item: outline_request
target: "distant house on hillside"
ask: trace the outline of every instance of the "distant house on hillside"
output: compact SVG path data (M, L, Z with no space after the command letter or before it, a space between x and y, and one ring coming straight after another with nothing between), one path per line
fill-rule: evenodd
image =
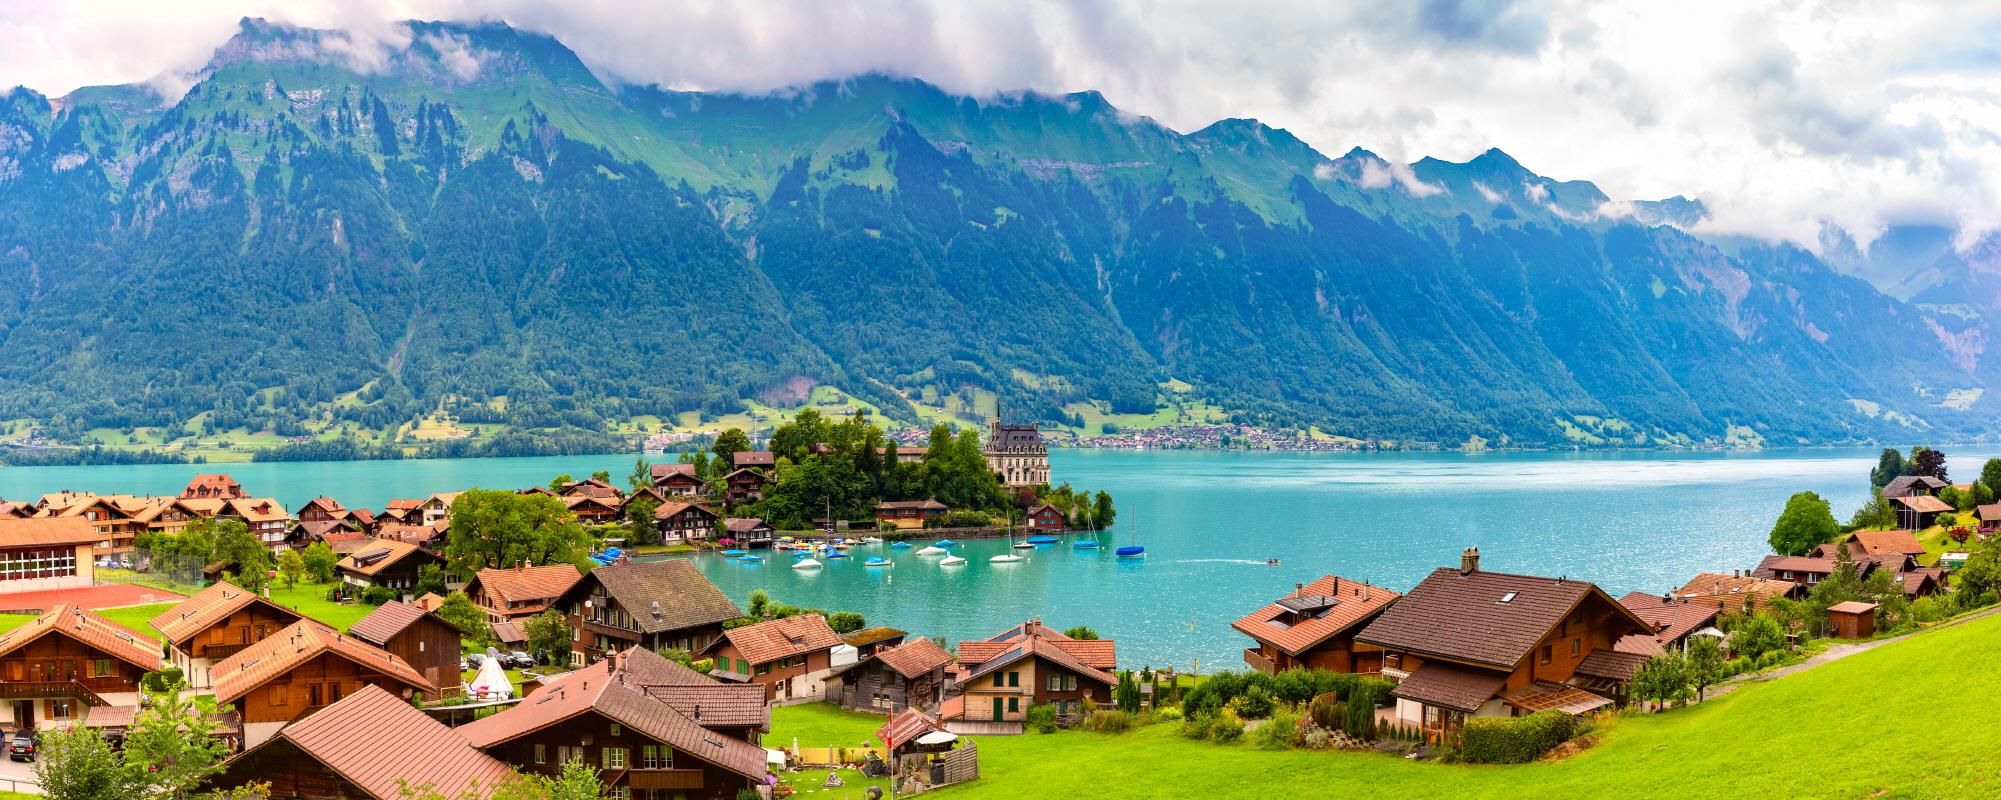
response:
M1675 596L1692 603L1712 605L1726 612L1734 612L1749 604L1756 608L1765 608L1771 599L1779 597L1795 598L1803 596L1803 590L1799 584L1786 580L1770 579L1744 575L1740 572L1735 574L1700 573L1674 592Z
M728 503L734 505L761 500L764 495L765 487L771 481L765 473L757 469L742 466L725 476L725 496Z
M1684 649L1690 637L1699 634L1721 636L1721 632L1711 627L1722 612L1718 606L1695 602L1670 595L1664 596L1632 591L1620 599L1619 603L1641 619L1651 624L1653 629L1622 637L1613 648L1619 652L1649 656L1666 651Z
M696 541L705 541L715 538L719 520L718 515L706 506L690 502L678 502L660 506L654 514L656 528L664 543L673 544Z
M766 451L741 451L733 454L731 466L736 469L747 469L769 470L775 466L775 459L773 453Z
M1934 477L1910 475L1897 477L1888 482L1881 490L1881 496L1887 499L1901 497L1934 496L1949 484Z
M692 496L702 494L706 485L696 476L695 465L676 463L651 464L650 475L653 487L668 496Z
M421 567L432 564L443 566L443 560L412 543L378 538L369 541L367 545L341 559L336 565L336 570L342 581L358 590L378 586L404 591L414 588L418 581Z
M927 521L941 517L950 511L949 507L934 499L919 500L887 501L879 502L875 509L875 517L878 522L887 522L899 529L915 529L924 527Z
M1901 527L1913 530L1922 530L1936 524L1938 515L1953 512L1954 508L1943 500L1929 495L1920 494L1908 496L1896 496L1888 498L1892 508L1896 513Z
M1978 505L1975 510L1980 532L1993 532L2001 529L2001 503Z

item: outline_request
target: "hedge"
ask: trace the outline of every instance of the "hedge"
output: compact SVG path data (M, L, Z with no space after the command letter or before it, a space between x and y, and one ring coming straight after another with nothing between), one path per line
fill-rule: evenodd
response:
M1576 731L1576 720L1568 714L1554 710L1547 710L1522 718L1478 717L1468 719L1465 724L1460 755L1469 762L1499 764L1518 764L1532 761L1571 738Z

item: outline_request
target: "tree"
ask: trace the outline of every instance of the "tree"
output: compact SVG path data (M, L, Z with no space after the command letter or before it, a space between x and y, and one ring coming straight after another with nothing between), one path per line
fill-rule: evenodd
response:
M552 608L531 617L525 623L524 630L530 650L547 658L551 663L555 663L569 652L572 639L572 631L567 618L561 611Z
M305 577L307 572L305 562L299 551L288 549L279 555L277 561L280 578L285 588L293 588Z
M747 616L759 620L766 619L771 607L771 599L768 593L762 588L753 590L748 601Z
M1734 626L1729 635L1729 648L1732 655L1757 659L1767 652L1778 650L1785 646L1785 632L1776 618L1765 614L1753 614Z
M1113 696L1114 702L1118 709L1128 714L1138 714L1141 698L1140 685L1130 670L1119 672Z
M627 505L626 511L631 544L656 544L659 538L657 522L654 515L658 508L658 502L647 496L634 500Z
M713 471L727 472L732 469L735 453L751 451L751 444L747 435L741 429L732 428L722 431L711 444L710 452L719 462L710 466Z
M314 542L303 551L302 559L306 572L316 583L332 583L339 558L325 542Z
M1769 543L1775 553L1795 556L1804 554L1816 546L1833 540L1839 533L1838 526L1833 517L1828 502L1815 493L1808 491L1794 494L1790 497L1769 536Z
M428 563L420 566L416 583L412 590L413 594L419 596L427 593L436 594L442 596L449 592L446 569L434 563Z
M262 591L276 567L275 559L272 549L251 532L243 521L235 519L221 519L216 522L214 539L207 560L223 563L225 572L232 582L253 592Z
M1706 688L1725 677L1724 673L1726 660L1721 646L1715 637L1706 635L1697 635L1689 638L1685 654L1689 679L1694 686L1699 701L1703 700Z
M1979 483L1987 487L1993 495L2001 495L2001 458L1991 458L1985 462L1982 468Z
M851 611L838 611L828 615L827 620L829 627L839 634L849 634L860 630L867 626L865 619L860 613Z
M232 752L229 743L214 735L219 725L214 718L218 710L213 695L182 695L186 683L178 681L166 692L148 693L148 698L134 718L122 748L125 765L146 788L142 796L159 800L186 800L199 796L198 787L223 769L223 762Z
M482 568L512 565L524 561L532 565L582 564L600 544L575 518L559 498L538 494L518 494L509 491L474 489L462 493L451 505L451 525L443 555L453 571L460 575L472 575Z
M550 491L560 494L566 486L574 482L574 478L571 474L565 473L553 477L547 486Z
M609 470L599 470L594 472L590 475L591 480L598 481L609 485L611 481L611 476Z
M1909 474L1919 476L1928 476L1948 483L1946 456L1942 451L1933 448L1920 446L1914 448L1910 459Z
M1098 491L1095 495L1091 518L1098 529L1108 528L1115 522L1116 512L1111 498L1105 491Z
M1064 635L1072 639L1079 640L1098 640L1100 637L1094 630L1087 626L1082 625L1078 625L1065 630Z
M139 795L131 772L126 769L121 758L95 729L79 726L67 729L57 729L44 734L33 771L43 795L54 800L122 800Z
M436 612L438 616L460 630L462 635L477 644L484 645L492 639L488 615L481 609L463 592L453 592L446 595Z
M651 467L642 456L636 460L632 473L628 477L629 491L637 492L652 486Z
M1885 448L1879 457L1879 465L1871 471L1871 484L1873 488L1880 489L1896 478L1909 474L1902 453L1894 448Z
M1679 651L1669 650L1651 656L1637 668L1629 684L1629 690L1634 696L1653 701L1665 707L1686 697L1689 681L1686 660Z
M1891 529L1897 525L1896 511L1879 493L1872 492L1860 507L1854 512L1848 525L1851 530L1882 529Z
M2001 589L2001 537L1992 537L1973 548L1965 565L1953 574L1952 579L1955 594L1962 598L1960 603L1963 608L1973 608L1984 596Z

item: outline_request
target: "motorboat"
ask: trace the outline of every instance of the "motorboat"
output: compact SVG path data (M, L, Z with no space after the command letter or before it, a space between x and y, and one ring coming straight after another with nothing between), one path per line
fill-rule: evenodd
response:
M961 556L951 555L939 561L940 566L958 566L966 564L967 560Z
M935 546L928 546L920 550L916 551L916 554L921 556L938 555L946 554L948 552L943 548Z
M1012 563L1024 561L1024 557L1010 553L1005 553L993 556L989 559L990 563Z
M809 557L796 561L791 567L796 570L821 568L824 565L818 560Z
M865 544L880 544L884 541L880 538L871 536L862 538L860 541Z
M865 566L872 567L888 567L893 565L893 562L884 557L878 556L872 556L865 561Z

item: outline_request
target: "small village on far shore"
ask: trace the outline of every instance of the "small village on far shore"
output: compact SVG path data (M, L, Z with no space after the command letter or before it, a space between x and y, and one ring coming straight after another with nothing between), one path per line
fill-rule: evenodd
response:
M936 431L928 448L901 447L860 422L810 419L776 430L758 451L738 434L671 463L637 463L623 486L605 473L512 490L469 489L352 508L327 495L290 510L221 473L198 474L173 498L63 491L0 506L0 724L13 755L0 783L39 794L52 770L90 769L93 747L148 758L163 735L207 754L186 777L189 788L275 798L411 798L411 787L488 797L505 786L526 796L751 799L847 789L908 794L997 779L981 761L1006 757L1016 738L1067 730L1115 736L1157 724L1220 748L1243 740L1266 750L1359 750L1448 763L1518 763L1542 757L1618 715L1670 711L1758 679L1811 668L1832 643L1882 642L1990 608L2001 585L2001 458L1973 482L1949 483L1939 450L1884 451L1869 501L1844 526L1812 492L1794 495L1773 527L1771 556L1689 575L1677 585L1615 597L1586 578L1492 571L1476 546L1408 588L1379 585L1366 575L1300 574L1293 590L1276 598L1238 598L1243 668L1204 673L1124 662L1092 618L1044 621L1039 609L1019 609L1017 623L963 641L872 624L853 611L791 607L760 589L740 606L684 556L792 559L794 568L936 541L917 554L956 559L947 535L1035 534L1027 546L1100 546L1095 529L1115 516L1108 497L1052 486L1046 446L1036 426L991 422L984 437ZM847 470L885 486L866 496L816 497L830 512L804 520L783 485L815 470ZM883 496L951 488L969 459L984 485L969 505ZM787 721L860 733L834 743L789 732ZM735 509L780 509L791 521L732 515Z

